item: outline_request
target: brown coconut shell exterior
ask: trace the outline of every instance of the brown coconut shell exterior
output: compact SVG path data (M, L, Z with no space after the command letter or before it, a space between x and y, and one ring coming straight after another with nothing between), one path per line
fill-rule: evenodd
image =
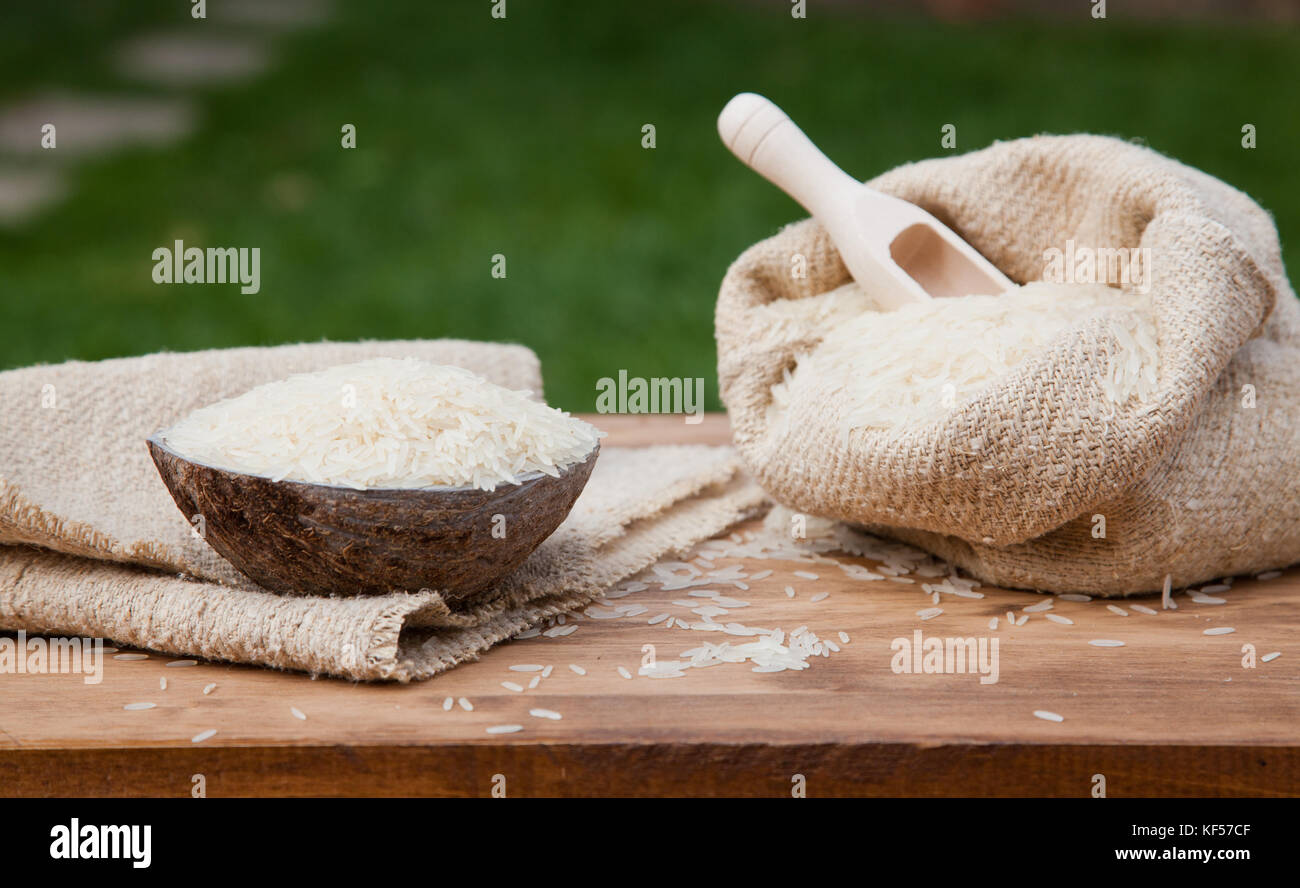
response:
M205 541L244 574L264 589L285 593L358 595L433 589L449 600L461 600L487 590L520 565L565 519L588 480L600 451L598 445L584 461L563 468L558 477L543 475L488 491L472 488L387 489L357 490L243 474L185 460L155 435L147 440L152 459L179 509L192 524L195 515L204 515ZM496 515L504 516L505 536L493 536Z

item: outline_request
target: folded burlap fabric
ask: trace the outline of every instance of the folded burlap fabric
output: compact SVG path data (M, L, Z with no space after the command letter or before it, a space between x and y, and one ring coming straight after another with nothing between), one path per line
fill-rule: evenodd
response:
M25 368L0 374L0 407L6 420L0 432L0 629L96 636L161 651L362 679L414 680L430 677L551 616L576 608L663 556L717 533L762 503L763 493L740 473L739 458L727 447L604 448L588 486L564 524L501 586L466 607L448 603L435 591L342 598L274 595L251 584L193 534L158 477L143 442L147 435L205 404L287 375L374 357L407 355L465 367L500 385L541 392L537 357L524 347L452 341L412 341L227 350Z
M743 253L722 282L716 313L720 390L731 417L735 443L758 480L776 500L800 511L848 522L925 548L992 584L1114 596L1158 589L1167 574L1177 587L1221 576L1285 566L1300 559L1300 309L1285 273L1276 229L1267 213L1240 191L1148 149L1107 137L1071 136L1022 139L958 157L924 161L892 170L869 184L931 211L1018 283L1043 279L1049 250L1064 250L1070 240L1093 249L1146 248L1150 258L1149 290L1159 337L1159 375L1155 409L1108 403L1101 382L1119 343L1099 319L1070 327L1041 354L936 420L901 429L842 432L850 407L830 379L821 395L792 405L780 429L767 424L771 387L838 322L822 296L851 279L824 230L813 221L797 223Z

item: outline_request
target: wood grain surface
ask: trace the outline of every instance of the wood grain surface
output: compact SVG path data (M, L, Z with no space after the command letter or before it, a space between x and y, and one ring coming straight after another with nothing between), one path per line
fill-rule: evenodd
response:
M800 781L809 795L1089 796L1103 774L1107 796L1300 795L1300 569L1267 581L1239 578L1222 605L1198 604L1180 594L1176 610L1160 610L1159 598L1144 600L1158 614L1112 613L1103 602L1056 601L1053 613L1074 621L1064 626L1034 612L1023 626L1007 627L1005 614L1045 600L1035 593L981 588L985 599L944 598L942 615L923 622L916 613L931 604L916 584L852 580L835 566L816 565L817 581L795 576L807 563L750 559L746 571L774 570L745 591L720 586L723 594L748 601L743 623L788 630L804 624L823 638L850 637L839 651L799 672L755 673L744 663L689 670L680 678L621 677L618 666L635 675L649 644L661 660L706 641L747 640L646 623L662 611L692 617L678 593L651 587L618 600L648 607L641 616L582 621L571 636L511 641L432 681L408 685L366 685L217 663L171 666L172 656L107 661L102 683L88 686L79 675L0 675L0 795L187 796L201 773L208 796L305 795L486 796L504 781L506 795L788 795ZM984 685L976 674L897 674L890 643L919 629L927 636L998 638L999 680ZM727 441L726 417L711 415L695 426L678 417L591 417L610 433L606 446ZM551 675L523 693L505 689L503 681L527 685L534 674L509 670L519 664L552 665ZM467 698L474 710L442 709L445 698ZM487 734L489 725L522 724L517 734ZM1123 641L1123 647L1093 647L1094 638ZM1061 723L1035 717L1036 709L1059 713ZM538 708L562 714L558 721L529 714ZM153 710L123 710L131 702L153 702ZM211 728L218 733L197 744L191 738ZM1213 627L1234 627L1231 634L1206 636ZM872 566L869 560L835 555L844 562Z

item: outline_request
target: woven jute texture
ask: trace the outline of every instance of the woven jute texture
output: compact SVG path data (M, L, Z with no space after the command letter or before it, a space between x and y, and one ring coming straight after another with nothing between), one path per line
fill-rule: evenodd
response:
M503 386L542 391L537 357L524 347L445 340L346 344L329 343L204 352L32 367L0 374L0 405L5 421L0 431L0 629L62 635L88 635L169 653L277 667L363 680L416 680L433 676L550 617L581 606L654 561L719 532L762 505L764 493L744 475L732 448L695 447L605 448L581 497L562 526L497 588L468 604L448 603L435 590L345 597L272 594L253 585L194 536L160 480L143 442L148 435L201 406L286 375L374 357L407 355L468 368Z
M892 170L868 184L932 212L1018 283L1043 279L1048 249L1065 250L1069 239L1089 248L1146 248L1159 346L1159 390L1154 409L1109 403L1100 382L1118 342L1099 319L1073 325L1039 355L938 419L897 430L856 430L845 438L842 428L850 408L828 380L824 395L793 405L781 430L766 425L771 386L819 344L833 322L822 295L851 280L831 240L814 220L796 223L742 253L723 279L716 312L720 389L731 418L735 443L759 482L777 501L804 512L844 521L923 547L992 584L1116 596L1155 590L1169 574L1175 587L1300 561L1300 308L1284 271L1277 232L1270 216L1246 195L1203 173L1138 145L1097 136L1040 137L1003 143L966 155L920 162Z

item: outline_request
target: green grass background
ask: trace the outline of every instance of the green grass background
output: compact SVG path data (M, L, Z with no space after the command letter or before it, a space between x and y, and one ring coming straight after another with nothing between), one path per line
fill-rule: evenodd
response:
M524 342L541 354L550 401L571 410L593 409L596 379L626 368L632 376L705 376L710 406L717 408L712 316L718 281L738 252L804 213L724 151L713 128L717 112L735 91L758 90L780 103L852 174L865 178L902 162L941 154L940 127L956 124L959 152L1038 132L1095 132L1135 138L1244 189L1275 214L1291 266L1300 250L1300 178L1294 160L1300 136L1296 91L1300 36L1294 29L1126 23L1113 3L1110 21L1049 22L938 23L920 19L875 19L810 5L810 18L795 22L784 5L738 2L548 3L511 0L506 21L492 20L488 2L337 2L329 24L275 39L276 61L269 73L243 85L199 91L202 127L184 142L68 166L72 198L20 227L0 231L0 366L298 340L452 336ZM48 87L150 93L112 75L109 50L117 41L163 28L223 30L216 21L192 22L187 3L143 0L130 3L13 4L0 15L0 102ZM151 283L152 250L179 237L194 246L259 246L263 290L243 296L236 286L161 286ZM358 126L358 149L345 152L338 143L344 122ZM1258 149L1240 147L1242 123L1258 126ZM494 252L507 255L507 279L489 276ZM645 122L658 128L655 150L640 147Z

